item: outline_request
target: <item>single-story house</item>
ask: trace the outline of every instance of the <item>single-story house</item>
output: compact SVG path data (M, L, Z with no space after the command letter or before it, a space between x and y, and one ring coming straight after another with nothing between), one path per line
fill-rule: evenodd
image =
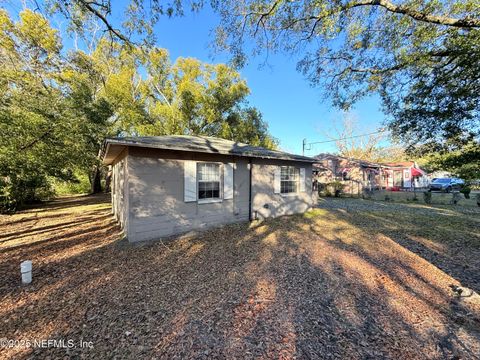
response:
M417 165L415 161L405 161L401 162L389 163L382 164L382 171L383 177L382 181L383 187L401 189L424 188L428 186L429 180L426 172Z
M365 188L373 189L379 187L380 175L380 164L375 163L363 160L355 159L332 154L320 154L314 157L316 161L313 166L314 178L318 183L329 183L335 181L339 181L343 183L344 187L343 191L347 193L355 193L360 192Z
M344 193L360 193L363 189L367 189L371 190L376 189L411 190L409 189L427 187L429 181L426 173L413 161L409 161L390 163L377 163L330 154L320 154L315 157L316 161L313 167L313 178L320 183L328 183L334 181L341 181L344 185Z
M315 196L312 192L312 158L262 148L218 138L189 136L158 136L154 137L137 137L109 138L105 140L100 155L104 164L112 166L112 201L113 211L130 242L149 240L216 225L304 212L312 207Z

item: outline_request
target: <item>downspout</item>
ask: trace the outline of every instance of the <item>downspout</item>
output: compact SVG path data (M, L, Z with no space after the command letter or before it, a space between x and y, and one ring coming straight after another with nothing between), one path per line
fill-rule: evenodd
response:
M249 221L252 221L252 160L253 159L249 158Z

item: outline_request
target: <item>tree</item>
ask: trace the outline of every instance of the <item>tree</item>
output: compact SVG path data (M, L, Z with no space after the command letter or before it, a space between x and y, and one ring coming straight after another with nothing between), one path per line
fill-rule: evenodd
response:
M405 156L404 149L397 144L391 144L389 145L383 144L388 138L388 134L383 130L372 131L369 135L361 136L357 135L362 131L357 120L349 114L345 113L343 118L341 124L333 129L327 136L335 141L336 151L341 156L373 162L392 162L404 160Z
M474 129L478 137L479 126L480 94L479 68L480 60L480 8L476 0L439 2L434 0L420 0L396 2L385 0L307 1L301 2L271 1L261 1L255 0L242 2L232 1L218 2L216 9L221 13L222 21L217 33L218 45L232 52L235 61L241 65L247 60L245 42L252 38L256 42L253 51L283 51L304 55L298 66L314 85L321 85L337 106L347 108L363 96L376 92L381 95L385 111L392 117L388 123L394 135L408 141L410 145L433 139L441 141Z
M100 72L104 85L99 94L114 107L114 115L110 122L110 136L137 135L169 135L173 134L217 136L233 140L246 142L270 148L276 147L276 140L268 134L268 128L257 109L250 108L246 99L250 91L245 81L236 70L224 64L206 64L194 58L180 58L172 65L168 53L165 49L153 47L147 49L126 47L119 44L113 46L109 41L101 40L91 58L93 63L92 68Z
M58 31L52 28L45 17L30 10L21 11L18 22L13 21L3 9L0 16L0 210L13 209L51 194L51 178L74 182L77 171L89 174L93 193L99 191L102 168L97 156L103 140L106 136L187 134L219 136L273 148L277 145L258 111L248 105L246 98L249 92L248 86L237 71L223 64L205 64L195 59L178 59L172 66L166 49L134 47L110 41L104 38L100 39L90 54L79 50L64 52Z
M440 145L435 143L430 143L422 146L419 150L422 155L421 161L424 167L429 171L443 170L451 173L459 177L468 181L476 180L480 179L480 143L471 138L469 139L458 138L456 139L451 139L445 144Z
M102 143L105 137L110 135L111 119L114 115L113 105L100 93L103 88L103 79L102 74L97 71L91 58L82 52L78 51L70 54L68 60L68 66L62 70L62 80L67 86L68 91L67 95L68 103L71 109L85 118L88 125L83 141L80 143L83 148L81 160L77 162L77 168L87 174L90 181L91 189L92 194L101 192L101 172L102 167L97 156Z
M111 0L73 0L69 1L61 0L49 0L45 1L32 1L32 6L45 15L60 15L69 21L69 30L86 39L101 30L113 41L119 41L135 47L134 38L145 44L153 45L155 41L153 28L161 16L180 16L184 14L184 6L180 0L164 3L158 0L131 0L120 4ZM196 11L204 5L204 0L191 0L188 2L190 10ZM121 24L115 24L112 19L114 13L118 14L123 20Z
M274 51L283 51L301 56L298 67L309 79L313 85L320 85L336 106L347 109L365 95L376 93L381 95L384 110L389 116L387 122L393 135L407 142L411 151L419 144L431 141L442 142L460 136L467 138L472 131L478 140L480 128L478 115L480 108L480 7L477 0L415 0L394 2L390 0L310 0L299 2L278 0L212 1L211 6L220 14L221 23L216 32L217 47L232 52L234 65L242 66L248 61L249 55ZM123 8L125 19L121 29L116 29L111 20L114 9L110 0L93 1L75 0L68 2L54 0L49 2L49 9L61 13L71 20L72 27L81 32L87 19L97 21L113 37L121 39L127 43L133 38L154 42L153 26L162 15L172 16L183 15L186 7L181 0L164 5L158 1L135 0ZM205 5L205 1L190 1L188 7L195 11Z
M13 22L5 11L0 11L0 164L0 208L14 209L26 202L33 201L51 192L49 177L69 180L73 179L73 170L85 155L85 139L91 131L90 119L77 111L72 100L68 95L69 91L62 77L62 70L66 66L61 53L62 45L57 31L51 28L46 19L31 11L27 10L20 13L18 22Z

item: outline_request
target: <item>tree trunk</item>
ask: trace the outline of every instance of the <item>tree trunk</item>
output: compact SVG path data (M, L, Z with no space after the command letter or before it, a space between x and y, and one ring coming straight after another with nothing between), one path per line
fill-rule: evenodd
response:
M91 189L91 193L94 194L100 193L102 191L101 186L101 173L100 169L98 165L95 165L92 170L91 176L90 177Z
M107 172L105 180L105 190L104 188L105 193L107 193L111 192L112 173L112 170L109 169Z

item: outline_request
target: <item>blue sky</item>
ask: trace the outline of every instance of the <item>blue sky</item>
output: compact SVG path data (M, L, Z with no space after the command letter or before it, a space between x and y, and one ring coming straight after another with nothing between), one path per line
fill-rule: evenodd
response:
M251 91L249 102L260 110L269 126L272 135L279 139L281 148L287 151L302 153L302 139L307 137L307 141L317 141L328 140L325 133L332 133L332 122L342 120L342 112L332 107L328 101L323 100L321 89L311 87L308 82L296 69L297 59L285 54L270 54L268 58L268 66L261 67L265 59L264 55L251 59L249 64L239 71L247 81ZM228 54L212 54L210 45L213 40L212 30L218 22L218 17L208 9L195 13L186 13L185 17L168 19L163 17L155 29L159 47L168 48L173 60L178 57L195 57L204 61L215 62L223 62L228 61ZM352 112L357 121L362 134L374 131L381 126L384 117L380 110L380 103L378 97L373 97L364 100L356 105ZM312 151L306 152L307 156L323 152L332 152L336 149L333 144L320 144L312 147Z
M251 91L248 101L262 112L264 120L268 123L271 134L278 139L283 150L300 154L302 150L302 141L305 137L309 142L329 140L325 133L333 134L332 125L335 121L340 122L343 115L340 111L332 107L328 100L323 100L322 88L312 88L307 81L296 69L298 59L285 54L270 54L268 58L268 66L259 66L265 62L265 55L250 59L250 63L244 68L240 70L241 74L247 81ZM228 54L213 54L211 47L213 40L212 31L218 23L218 16L208 7L197 13L185 12L185 16L173 18L162 17L155 28L157 46L168 49L173 63L177 57L194 57L206 62L228 62ZM381 126L384 117L380 110L380 102L377 96L360 101L351 111L352 115L358 122L359 134L373 132ZM335 152L334 143L312 146L312 151L306 151L306 155L313 155L323 152ZM122 23L121 12L124 8L123 1L113 1L115 16L109 20L117 24ZM21 9L21 4L7 0L7 9L18 13ZM61 17L51 23L56 28L65 29L66 21ZM68 40L63 42L68 46Z

